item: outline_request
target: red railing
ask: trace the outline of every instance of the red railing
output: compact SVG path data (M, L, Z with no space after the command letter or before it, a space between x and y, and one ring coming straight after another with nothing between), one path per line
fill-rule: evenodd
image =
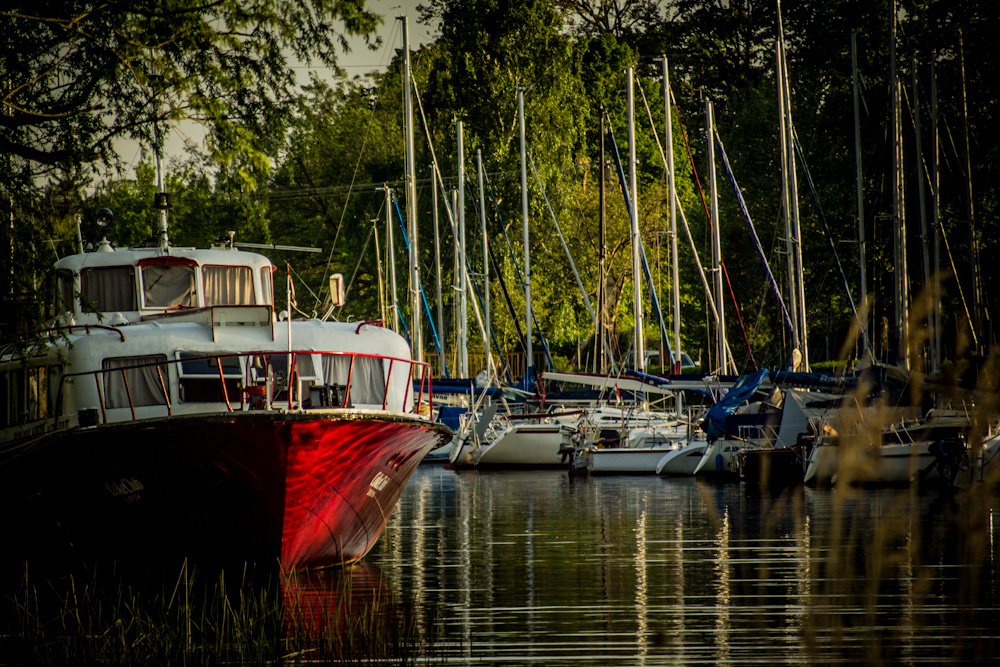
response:
M254 409L274 409L279 400L284 404L287 395L288 409L306 409L324 407L339 409L353 409L350 398L355 378L355 363L358 358L376 359L389 362L381 392L383 410L389 409L389 396L394 364L398 362L408 364L409 370L402 400L403 411L420 414L426 385L428 414L433 414L431 366L427 363L382 355L352 352L291 351L288 376L283 386L269 396L266 389L274 376L265 373L265 378L253 377L254 360L288 356L286 351L267 350L250 352L211 354L132 364L114 368L67 373L62 376L57 394L55 413L57 420L62 414L65 388L68 380L90 376L94 378L100 411L101 423L108 423L108 409L105 383L112 374L120 372L132 419L136 419L136 408L165 405L168 417L174 415L169 385L164 376L164 369L186 363L204 361L217 367L221 400L230 412L235 411L226 382L237 378L234 374L227 375L223 366L223 359L245 359L240 365L240 411ZM303 379L297 376L297 355L318 355L322 357L350 357L346 385L325 385L325 374L321 368L318 375L322 381L317 385L309 385L309 390L317 386L328 391L336 387L338 403L324 406L305 405L309 398L301 384ZM159 385L164 397L164 403L136 406L129 382L127 370L156 368ZM414 367L420 370L419 392L413 409L405 410L412 390ZM181 370L174 375L178 388L185 379L206 379L205 375L185 373ZM192 401L188 403L205 404L217 401ZM264 398L263 407L257 402L255 398ZM343 388L342 399L338 394ZM273 368L268 362L265 367Z

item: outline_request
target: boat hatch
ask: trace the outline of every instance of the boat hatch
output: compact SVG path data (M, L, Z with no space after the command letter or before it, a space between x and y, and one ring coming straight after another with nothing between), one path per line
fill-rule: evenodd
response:
M214 402L223 403L239 398L242 384L243 372L240 358L236 356L209 356L197 353L180 353L179 382L179 398L181 402L191 403L198 402ZM220 373L224 378L225 388L220 381Z

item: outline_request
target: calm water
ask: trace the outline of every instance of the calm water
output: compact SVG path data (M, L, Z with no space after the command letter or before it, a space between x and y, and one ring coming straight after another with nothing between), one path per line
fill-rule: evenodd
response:
M460 472L424 465L413 475L387 530L363 566L344 576L358 578L398 600L434 648L432 654L455 664L631 665L760 663L765 664L859 663L928 664L996 661L998 581L998 504L981 489L970 497L892 490L797 489L776 497L759 495L738 484L709 484L691 479L640 477L571 478L564 472Z

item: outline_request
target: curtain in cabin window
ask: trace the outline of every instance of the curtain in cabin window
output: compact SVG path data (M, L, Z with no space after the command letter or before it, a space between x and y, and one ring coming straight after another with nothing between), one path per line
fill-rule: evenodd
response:
M354 359L353 373L351 377L350 398L351 404L356 405L360 404L381 406L384 399L385 379L383 359L357 356ZM346 386L351 369L351 355L323 355L323 376L325 384L332 385ZM394 367L394 374L401 369Z
M196 306L196 287L194 266L184 265L173 265L163 266L151 265L142 267L142 275L145 307L149 308L190 307Z
M81 303L83 312L118 312L138 310L133 267L110 267L86 268L81 271Z
M272 277L271 266L260 268L260 273L262 289L262 303L273 306L272 293L271 295L272 281Z
M253 275L251 267L225 266L204 266L202 269L204 302L205 306L220 305L250 305L254 304Z
M166 404L166 397L162 388L169 386L165 355L112 358L104 360L102 366L104 373L105 406L109 409L114 408L129 408L129 393L134 407ZM140 364L149 364L138 368L128 368L122 371L124 367L139 365ZM163 386L159 381L162 372Z

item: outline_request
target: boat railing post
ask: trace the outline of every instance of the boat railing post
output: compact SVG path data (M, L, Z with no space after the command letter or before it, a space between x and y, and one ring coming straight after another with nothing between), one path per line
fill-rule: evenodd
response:
M95 381L96 382L99 401L101 407L102 419L102 423L107 423L107 417L106 413L104 397L102 388L101 383L100 373L94 373Z
M128 401L131 413L132 420L134 421L136 418L134 406L127 377L126 369L122 367L121 371Z
M221 381L223 395L227 406L228 411L232 412L233 409L230 403L227 388L225 382L225 377L223 372L223 368L221 362L221 357L216 357L217 365L219 372L220 381Z
M163 390L166 405L168 412L168 416L172 416L172 410L169 393L166 386L162 372L161 364L157 362L156 366L158 377L162 392Z
M290 351L291 357L289 375L287 379L288 405L289 410L293 409L293 391L296 368L296 353ZM299 398L301 405L301 394Z
M353 373L355 361L355 355L351 354L351 359L347 381L347 385L345 389L345 394L343 407L347 407L349 405L351 386L353 377Z
M401 408L401 412L406 412L406 405L412 387L413 365L412 361L409 366L406 388L404 393L403 402ZM419 413L419 404L418 402L416 412Z
M387 408L388 396L394 360L390 358L389 368L386 377L383 395L383 404L382 409L384 410Z

